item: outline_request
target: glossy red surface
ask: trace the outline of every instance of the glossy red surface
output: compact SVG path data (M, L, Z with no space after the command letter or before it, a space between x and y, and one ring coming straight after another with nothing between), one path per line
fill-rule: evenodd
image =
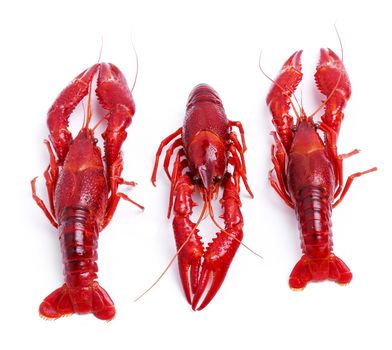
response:
M117 67L111 64L102 63L94 65L75 78L61 93L48 112L48 123L51 145L47 142L50 158L50 164L45 175L50 204L49 210L35 192L35 178L32 182L33 197L54 226L58 228L64 267L65 284L46 297L40 306L39 311L42 317L52 319L74 313L93 313L98 319L111 320L115 315L114 303L108 294L97 282L97 253L99 232L109 223L115 211L120 198L130 199L117 191L119 184L133 184L122 180L121 175L123 165L121 153L121 146L126 137L126 129L130 124L136 108L124 77ZM102 107L108 111L106 116L107 126L102 136L104 140L105 158L97 146L93 128L89 126L91 116L90 95L88 102L87 115L79 133L74 140L68 128L69 119L73 110L91 90L92 79L98 71L96 95Z
M246 170L243 154L246 148L242 126L239 122L228 121L220 99L216 91L206 84L200 84L193 89L189 96L183 127L174 132L163 140L157 152L155 165L151 180L155 184L159 158L164 147L173 141L166 153L164 168L171 182L169 205L169 217L173 206L173 229L176 241L180 276L187 301L192 305L193 310L200 310L207 306L216 294L223 282L233 258L241 242L243 221L240 209L241 203L239 197L241 177L250 195L251 193L246 178ZM207 213L219 230L217 235L205 250L197 226ZM221 200L225 228L221 227L213 217L211 201L218 196L221 187L223 187L223 196ZM203 209L196 224L190 220L195 204L191 198L197 188L204 202ZM236 125L240 130L242 145L232 129ZM170 160L176 150L177 152L172 171L169 170ZM233 164L233 175L228 170L228 164Z
M229 145L227 142L229 135L228 121L221 101L216 91L206 84L198 84L192 91L189 96L182 132L182 137L184 149L188 159L188 165L193 176L202 181L204 187L212 192L214 191L214 187L213 179L218 178L222 179L227 167L227 154L229 150Z
M320 60L315 74L316 84L326 98L315 112L308 117L300 104L295 111L297 118L296 124L289 112L294 105L291 97L302 78L300 58L302 51L297 51L286 61L267 98L267 103L271 110L277 133L274 133L275 143L272 148L272 159L276 176L276 181L270 172L271 185L288 205L295 209L301 235L301 246L303 255L292 271L289 281L290 288L302 289L311 281L333 280L338 283L345 284L351 282L352 274L344 262L332 253L332 225L331 218L332 210L344 197L354 178L377 169L375 168L351 175L343 187L342 159L358 152L357 150L345 156L338 155L336 143L343 116L343 110L351 93L351 86L343 63L332 50L321 49ZM313 116L324 106L324 112L319 123L314 123ZM319 136L322 132L324 140Z

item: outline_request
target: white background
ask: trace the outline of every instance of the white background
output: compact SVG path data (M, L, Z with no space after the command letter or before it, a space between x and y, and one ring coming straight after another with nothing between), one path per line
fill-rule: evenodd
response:
M362 346L377 349L391 349L390 322L392 311L390 202L391 198L391 65L392 57L390 13L384 1L202 1L36 1L3 2L0 6L1 181L0 300L2 306L0 347L7 350L28 347L32 349L201 349L224 348L259 349L338 349ZM122 201L111 223L102 233L99 242L99 281L116 303L117 317L109 323L98 320L91 315L75 315L52 322L42 320L36 311L43 298L63 283L62 266L57 234L30 197L30 180L37 174L40 194L46 199L42 175L49 159L43 141L47 137L46 112L58 94L77 74L97 61L103 36L102 61L112 62L120 67L131 85L135 72L135 59L131 44L131 33L139 56L139 75L134 92L137 111L123 147L125 162L124 177L140 183L135 189L124 191L147 208L144 212ZM271 167L270 154L272 122L264 101L271 84L258 70L258 55L263 48L262 67L274 78L284 61L296 50L303 48L304 81L302 85L304 109L312 112L320 102L313 78L320 47L330 47L340 55L339 43L333 26L336 21L344 46L344 60L354 91L347 107L338 145L341 153L357 148L363 151L344 163L345 175L377 165L380 170L356 180L344 201L333 213L335 252L349 265L355 277L347 288L328 282L310 284L303 292L292 292L288 286L288 275L300 256L299 237L294 214L268 185L267 172ZM132 301L156 279L175 252L171 223L166 217L169 182L160 168L156 189L149 182L156 149L162 139L182 124L187 96L195 84L207 82L219 92L229 118L243 122L249 149L246 153L249 182L256 196L252 201L243 190L244 242L264 256L263 261L240 247L222 287L210 305L202 312L193 312L183 296L176 262L156 287L136 304ZM203 231L215 232L215 228L203 222ZM72 125L81 125L82 117L74 117Z

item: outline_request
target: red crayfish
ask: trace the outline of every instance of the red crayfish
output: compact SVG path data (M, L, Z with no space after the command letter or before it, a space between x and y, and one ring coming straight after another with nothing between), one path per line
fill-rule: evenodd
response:
M377 170L376 168L350 175L343 186L342 160L357 153L357 149L347 154L338 155L336 144L343 116L343 110L351 94L350 82L342 61L331 49L321 49L320 59L315 75L316 85L326 98L314 113L308 116L300 105L300 112L296 110L291 97L302 78L300 58L302 51L295 52L284 64L278 77L274 82L266 100L272 114L276 132L273 132L275 143L272 147L272 160L274 167L269 174L269 179L272 186L286 204L295 209L301 233L301 244L303 255L292 271L289 280L290 287L294 289L302 289L311 281L332 280L340 284L347 284L352 280L352 274L346 264L332 252L332 230L331 215L332 209L342 201L354 179L364 174ZM313 116L324 107L324 112L319 123L314 123ZM297 118L296 124L289 113L292 106ZM272 177L275 170L276 178ZM319 135L322 131L324 138Z
M171 186L168 215L169 218L173 207L174 212L173 227L177 248L180 277L187 300L192 306L193 310L200 310L207 306L221 286L234 256L242 240L243 217L240 210L241 202L239 197L241 177L249 194L254 197L247 183L245 162L243 155L246 149L244 131L240 122L232 122L227 119L220 97L214 89L204 83L195 87L189 95L185 118L183 126L162 141L156 155L156 159L151 181L155 186L159 158L164 147L174 140L167 150L163 168L171 181ZM220 231L205 250L197 227L207 212ZM223 208L224 229L214 219L211 203L212 199L218 195L221 186L224 193L220 202ZM196 224L189 219L195 204L191 198L197 188L204 202L203 208ZM168 168L175 149L178 149L171 174ZM239 129L241 136L241 143L232 129L233 125ZM228 164L233 166L232 173L228 171ZM198 305L203 295L203 301Z
M112 299L96 280L97 276L97 244L99 232L103 230L111 220L121 197L141 207L117 190L120 184L136 185L121 178L123 163L121 147L127 136L126 130L131 123L135 110L135 104L125 78L117 67L108 62L94 65L80 74L62 91L49 110L47 122L50 134L50 142L45 140L50 156L50 163L44 174L51 209L46 207L43 201L36 195L35 178L31 182L34 199L55 228L59 229L59 237L63 256L65 283L44 299L39 308L40 315L45 318L54 319L74 313L93 313L98 319L111 320L115 315L115 309ZM88 108L82 128L74 140L68 128L69 118L75 108L88 93ZM92 129L89 125L92 117L91 106L91 87L93 78L98 71L96 95L101 106L108 112ZM95 129L103 120L107 121L106 129L102 135L104 142L105 157L103 159L94 134Z

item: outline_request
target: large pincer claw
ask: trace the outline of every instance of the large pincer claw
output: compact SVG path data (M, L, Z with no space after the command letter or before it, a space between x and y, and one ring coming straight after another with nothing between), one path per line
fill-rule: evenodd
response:
M69 149L69 145L72 141L72 134L68 129L69 119L76 106L77 106L88 93L90 85L96 72L99 67L99 64L95 64L78 75L60 94L56 99L48 111L47 120L48 128L50 133L49 137L58 158L59 163L62 164Z
M121 71L114 65L110 63L102 63L98 77L96 92L97 97L102 107L109 111L106 117L108 123L105 131L102 135L105 141L105 158L109 169L113 166L119 157L121 157L121 147L127 136L126 130L131 123L135 110L135 104L130 90L129 89L125 78Z
M302 79L301 64L301 58L302 50L295 52L284 64L269 93L266 100L267 104L269 107L273 116L273 123L275 126L279 136L286 150L289 150L292 140L292 133L291 128L293 124L293 117L289 114L291 107L291 97Z
M231 175L227 173L223 181L224 192L221 200L221 204L223 208L223 217L225 224L225 228L220 231L217 236L209 245L204 254L204 259L199 279L199 283L192 302L192 306L193 310L201 310L207 306L216 294L221 286L225 278L231 263L242 240L243 236L242 228L243 226L243 218L240 210L241 204L238 191ZM200 305L199 304L204 295L204 298Z
M192 310L201 310L209 304L220 288L225 278L231 263L238 248L242 237L242 231L238 232L229 232L232 230L224 230L227 232L220 232L213 242L209 246L204 256L204 260L199 279L199 283L192 302Z
M186 298L190 305L192 302L191 294L195 293L198 285L199 273L201 264L201 260L204 249L201 241L201 237L197 234L198 230L194 228L196 225L187 218L176 216L173 221L173 227L175 234L177 248L179 251L178 256L179 272Z
M178 180L176 184L175 191L174 213L173 226L178 254L179 271L185 294L187 299L191 305L192 299L191 295L196 291L198 284L199 274L202 256L203 256L204 248L195 223L190 220L190 216L192 213L192 208L196 205L192 200L192 196L194 188L188 175L183 175Z
M322 121L335 131L338 134L344 116L342 112L351 94L351 87L348 75L340 58L330 49L326 49L322 48L320 51L320 60L315 75L316 84L322 94L326 96L324 115L321 117Z

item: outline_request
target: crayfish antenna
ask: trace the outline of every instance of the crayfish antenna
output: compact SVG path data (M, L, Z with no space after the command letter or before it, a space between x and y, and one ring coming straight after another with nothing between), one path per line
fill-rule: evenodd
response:
M84 127L87 128L89 127L89 123L90 123L92 117L91 102L91 88L92 82L90 82L89 87L88 97L87 108L87 116L86 118Z
M131 34L131 43L133 51L135 55L136 70L135 75L134 81L132 85L131 92L132 93L136 84L136 83L138 76L139 66L139 62L137 53Z
M341 59L343 63L344 53L344 52L341 38L339 32L337 28L336 21L334 24L334 28L338 38L340 46L341 52Z
M92 82L90 82L89 85L88 92L87 111L87 113L85 109L84 103L83 99L81 102L83 109L84 116L83 117L83 121L82 128L88 128L92 117L91 104L91 88ZM94 131L97 125L92 129ZM97 123L100 124L100 121Z
M90 122L92 118L91 99L92 82L92 80L89 85L88 97L87 114L84 119L83 126L84 128L88 128ZM103 38L103 34L101 37L101 44L97 61L97 64L100 64L103 48L104 41ZM101 123L105 118L103 116L96 124L92 129L93 133L96 129Z
M207 203L205 202L199 217L195 225L191 231L188 235L186 239L169 262L165 269L163 271L153 284L134 300L134 302L136 302L142 298L145 295L157 284L172 265L175 260L188 242L196 230L200 223L203 219L207 210Z
M103 34L101 37L101 45L97 62L98 64L100 63L103 49L104 40L103 38ZM97 128L102 122L102 121L106 119L105 117L102 117L95 125L92 129L92 130L94 133ZM90 93L89 96L90 98Z

